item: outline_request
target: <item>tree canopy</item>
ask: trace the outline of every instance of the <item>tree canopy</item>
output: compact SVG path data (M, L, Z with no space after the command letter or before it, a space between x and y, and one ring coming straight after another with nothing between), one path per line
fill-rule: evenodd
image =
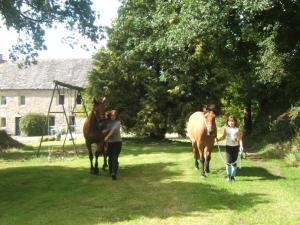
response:
M35 0L0 0L0 14L2 22L7 29L15 29L19 35L19 37L16 45L12 46L9 57L14 60L20 59L24 59L26 63L34 62L37 56L39 51L47 49L44 38L46 29L54 27L58 24L62 24L67 29L74 33L78 32L84 37L96 43L103 37L103 28L95 23L98 16L95 11L92 10L92 0L69 0L65 1L57 0L45 0L41 1ZM67 42L71 44L77 40L73 39L75 35L70 35ZM85 48L84 44L82 47Z
M222 105L223 114L236 114L240 119L244 119L244 127L247 132L251 133L252 121L260 114L270 115L271 112L278 112L287 108L298 101L300 96L299 65L300 56L299 51L300 43L299 2L294 0L233 1L219 0L215 1L193 0L174 1L152 0L141 0L137 1L125 0L120 7L118 17L108 35L109 39L108 49L100 49L94 60L95 66L90 76L90 93L94 95L107 95L113 107L119 107L124 116L124 123L127 128L136 130L156 136L162 136L166 131L184 133L185 123L187 116L194 111L198 110L204 104L212 102Z

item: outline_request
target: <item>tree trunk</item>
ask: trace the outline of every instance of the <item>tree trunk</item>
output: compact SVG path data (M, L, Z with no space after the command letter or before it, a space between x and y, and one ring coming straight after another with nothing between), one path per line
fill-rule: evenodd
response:
M251 99L247 99L247 101L245 105L244 112L244 136L246 137L250 135L252 131L252 114Z
M150 136L150 138L153 139L157 140L161 140L165 138L165 133L152 133L151 131Z

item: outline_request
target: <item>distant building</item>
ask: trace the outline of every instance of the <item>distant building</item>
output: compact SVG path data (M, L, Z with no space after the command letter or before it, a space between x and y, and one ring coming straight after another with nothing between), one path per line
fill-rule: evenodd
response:
M54 86L53 80L55 80L72 85L86 88L88 72L92 69L91 59L46 59L39 60L37 65L32 65L27 68L18 69L17 64L3 61L0 65L0 129L5 129L9 134L16 135L20 135L20 118L30 112L47 114ZM75 95L75 91L65 89L59 94L55 92L51 108L51 112L61 112L63 103L68 115L67 115L71 124L77 132L81 132L85 116L76 114L72 115L70 113L76 101L76 108L81 108L81 104ZM52 128L67 129L67 124L63 113L51 113L49 120L49 124Z
M0 54L0 64L5 62L7 61L3 59L3 54Z

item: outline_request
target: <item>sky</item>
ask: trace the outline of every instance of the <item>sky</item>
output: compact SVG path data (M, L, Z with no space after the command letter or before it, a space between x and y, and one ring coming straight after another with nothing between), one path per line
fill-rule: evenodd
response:
M86 51L77 46L73 49L68 45L62 43L62 38L67 35L66 31L61 27L59 26L55 29L51 29L46 31L45 39L45 43L48 49L44 51L39 52L39 59L46 58L90 58L96 51ZM117 15L117 10L120 5L119 0L94 0L94 9L100 12L100 24L104 26L111 26L111 22ZM0 25L0 54L2 54L4 59L8 60L9 49L12 45L16 43L17 37L18 36L16 32L12 30L8 30ZM99 44L99 46L105 46L107 40L102 40Z

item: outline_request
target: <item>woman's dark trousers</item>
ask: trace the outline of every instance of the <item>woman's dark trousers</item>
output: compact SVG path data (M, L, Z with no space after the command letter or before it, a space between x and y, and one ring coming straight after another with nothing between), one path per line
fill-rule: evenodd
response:
M118 169L119 165L118 158L121 151L122 146L122 142L109 142L108 145L108 152L109 160L108 160L110 175L112 176L116 176Z

